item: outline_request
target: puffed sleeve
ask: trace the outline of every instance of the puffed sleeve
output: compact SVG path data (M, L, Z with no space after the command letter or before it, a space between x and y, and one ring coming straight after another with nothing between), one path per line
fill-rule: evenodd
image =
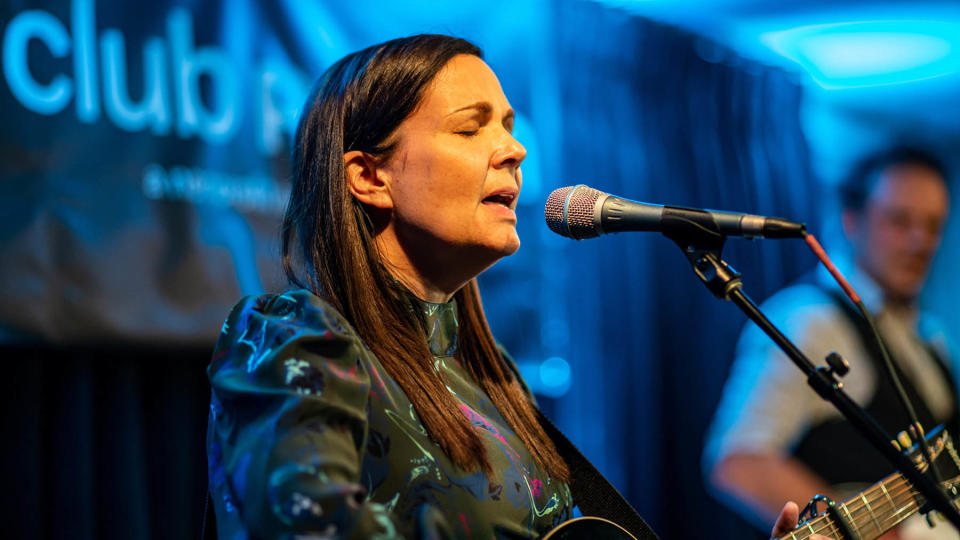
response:
M363 357L364 347L339 314L319 298L304 290L285 294L246 298L236 306L223 327L208 373L212 390L208 445L209 473L220 538L280 538L297 536L325 536L345 538L396 537L390 515L383 506L366 500L365 488L359 483L361 458L367 434L367 405L370 383Z

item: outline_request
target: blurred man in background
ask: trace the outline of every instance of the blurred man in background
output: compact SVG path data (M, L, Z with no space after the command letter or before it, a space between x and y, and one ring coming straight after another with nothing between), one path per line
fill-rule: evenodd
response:
M746 325L737 347L737 355L706 442L703 465L710 485L741 514L758 524L774 519L783 500L806 501L819 492L839 502L878 481L893 469L828 402L821 400L806 383L805 377L754 324ZM841 269L875 317L879 331L925 430L944 423L956 435L957 395L950 369L946 336L925 313L918 311L917 300L940 241L949 208L945 170L936 158L916 149L898 148L869 157L858 165L841 188L843 229L852 249L852 268ZM838 351L850 362L850 374L843 379L845 390L893 435L910 425L892 386L880 368L882 360L864 320L823 268L778 293L763 304L764 313L817 365L831 352ZM909 537L904 527L889 534ZM936 529L953 532L949 525Z

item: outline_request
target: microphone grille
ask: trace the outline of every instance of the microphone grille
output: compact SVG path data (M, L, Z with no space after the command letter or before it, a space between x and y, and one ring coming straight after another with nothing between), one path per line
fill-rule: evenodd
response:
M548 197L545 206L544 211L545 219L550 230L557 234L564 236L568 236L564 219L564 207L569 192L574 189L574 185L554 190Z
M605 194L598 190L582 185L578 185L558 189L552 192L548 198L545 207L545 218L550 229L557 234L579 240L600 236L594 224L594 210L597 200Z

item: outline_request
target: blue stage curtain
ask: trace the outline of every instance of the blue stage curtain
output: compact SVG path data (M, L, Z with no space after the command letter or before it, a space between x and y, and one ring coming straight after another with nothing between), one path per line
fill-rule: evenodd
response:
M818 224L818 186L811 176L808 148L799 121L802 93L798 81L781 71L746 61L703 38L593 2L564 3L556 21L562 118L561 177L555 186L583 183L604 191L642 201L775 215ZM575 383L567 397L554 403L553 416L664 538L743 538L752 532L706 493L699 465L703 434L713 412L730 363L735 341L746 319L733 304L719 301L698 281L678 247L657 233L629 233L564 245L567 281L563 296L571 327L569 358ZM746 292L759 301L815 264L802 241L729 239L723 258L742 272Z
M199 538L206 490L205 434L209 389L204 370L210 350L115 345L65 348L43 347L3 347L0 351L4 368L0 405L3 409L1 430L5 440L0 456L0 472L6 483L0 503L4 538L67 538L84 540L121 539Z

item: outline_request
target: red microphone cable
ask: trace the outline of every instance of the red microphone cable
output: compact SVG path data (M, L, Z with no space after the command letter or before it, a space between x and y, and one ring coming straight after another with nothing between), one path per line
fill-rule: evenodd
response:
M917 418L915 410L907 398L901 382L896 375L893 365L886 347L880 336L873 317L867 309L858 294L832 262L821 245L812 234L807 233L804 237L806 243L857 308L867 322L880 351L883 362L889 378L893 384L899 399L906 412L912 424L909 429L913 438L917 441L928 464L938 484L942 481L938 472L934 466L930 450L925 437L923 428Z

